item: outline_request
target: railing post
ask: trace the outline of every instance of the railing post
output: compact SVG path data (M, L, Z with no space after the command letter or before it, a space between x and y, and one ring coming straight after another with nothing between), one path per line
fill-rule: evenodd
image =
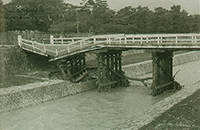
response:
M35 45L33 45L37 42L35 41L32 42L33 52L35 49Z
M143 43L143 37L141 35L141 41L140 41L142 45Z
M96 38L94 36L94 45L96 45Z
M127 38L125 36L125 44L127 44Z
M61 44L63 44L63 36L59 37L61 38Z
M135 41L135 37L133 35L133 44Z
M52 34L50 37L50 43L53 44L54 44L54 38Z
M162 37L160 37L161 42L160 40L161 44L162 42Z
M111 37L107 38L107 43L110 44L111 44L111 38L109 38Z
M193 36L191 37L192 39L192 44L193 42Z
M21 48L21 42L22 36L20 35L18 35L18 44Z
M121 45L122 41L121 38L120 36L119 42Z
M197 43L197 36L195 34L195 43Z
M157 42L159 45L159 41L160 39L158 35Z
M146 37L146 43L148 43L149 39L148 41L148 37Z
M68 47L67 45L68 52L69 54L70 50L69 45Z
M46 53L46 49L45 45L43 45L44 53Z
M178 36L176 36L176 45L178 42Z
M56 56L58 56L58 50L56 48Z
M82 50L83 45L83 41L80 41L80 46Z

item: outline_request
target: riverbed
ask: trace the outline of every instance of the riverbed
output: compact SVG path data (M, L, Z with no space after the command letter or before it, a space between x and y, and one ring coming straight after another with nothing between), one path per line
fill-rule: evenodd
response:
M53 130L57 129L62 130L101 130L108 129L112 128L130 118L136 114L146 110L153 106L156 103L171 95L177 93L174 91L169 91L155 97L151 96L150 93L151 92L150 87L146 87L142 84L138 82L132 82L130 87L126 87L112 88L110 92L104 92L98 93L97 90L94 90L82 93L72 96L43 103L38 105L32 106L9 112L0 114L0 129L18 130L27 129L34 129ZM175 67L174 68L174 72L180 71L175 78L181 85L187 85L195 83L199 81L200 73L200 61L196 61ZM151 74L143 76L149 76Z

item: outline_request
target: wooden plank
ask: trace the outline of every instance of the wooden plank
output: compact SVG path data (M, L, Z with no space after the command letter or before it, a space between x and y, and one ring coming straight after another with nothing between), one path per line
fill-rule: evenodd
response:
M70 79L79 74L86 70L88 68L84 68L82 69L74 74L73 74L69 77L67 78Z
M98 85L101 87L102 87L114 84L118 82L119 81L113 81L111 82L105 83Z
M84 73L78 77L78 78L74 80L74 82L78 82L82 80L82 79L88 75L88 72L86 72Z
M173 81L166 83L155 87L156 90L158 90L168 86L174 83L174 81Z

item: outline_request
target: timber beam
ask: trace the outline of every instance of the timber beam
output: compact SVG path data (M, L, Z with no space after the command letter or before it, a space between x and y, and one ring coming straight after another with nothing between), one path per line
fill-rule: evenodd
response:
M122 51L120 50L109 50L107 51L102 53L98 53L97 55L98 65L98 91L106 91L110 90L111 87L118 86L126 86L128 85L128 81L124 75L124 72L122 70L122 66L121 62L122 58Z
M85 54L83 53L84 54L79 54L63 59L58 61L57 64L57 65L63 76L63 79L66 80L70 80L72 82L78 82L84 78L88 74L86 69Z

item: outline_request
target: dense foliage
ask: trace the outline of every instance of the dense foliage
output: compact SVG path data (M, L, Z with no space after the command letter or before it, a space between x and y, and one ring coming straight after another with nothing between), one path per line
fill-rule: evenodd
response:
M4 13L4 9L2 0L0 0L0 33L5 31L5 22Z
M38 30L44 32L71 33L92 33L96 34L117 33L191 33L200 31L200 15L190 15L184 10L182 10L180 5L173 5L170 10L160 7L155 8L152 12L148 7L143 7L139 6L136 8L130 7L126 7L116 12L108 8L108 5L102 4L100 0L97 4L93 3L93 8L88 9L86 6L81 8L65 3L61 0L13 0L10 3L5 5L5 16L7 20L7 30Z

